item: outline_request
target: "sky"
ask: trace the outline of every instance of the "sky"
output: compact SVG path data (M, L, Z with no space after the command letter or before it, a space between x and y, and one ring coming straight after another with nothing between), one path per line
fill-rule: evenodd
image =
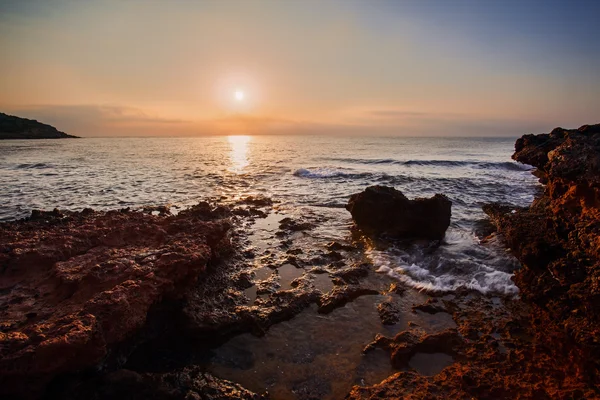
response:
M122 1L0 0L0 111L49 123L68 133L83 136L186 136L216 134L318 134L434 136L516 136L526 133L547 132L557 126L568 128L600 122L600 23L600 2L589 0L500 0L370 0L195 1L191 0L151 1ZM235 92L243 92L243 99L236 99Z

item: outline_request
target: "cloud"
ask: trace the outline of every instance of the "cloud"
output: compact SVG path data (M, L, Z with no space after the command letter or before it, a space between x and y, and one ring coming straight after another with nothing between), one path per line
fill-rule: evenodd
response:
M210 119L198 120L189 120L163 117L135 107L116 105L34 105L36 106L3 107L8 113L23 117L35 119L52 125L62 131L80 136L186 136L248 134L264 134L287 135L297 134L316 135L330 134L339 135L428 136L517 136L525 133L550 131L554 126L551 121L539 122L509 118L504 119L476 117L461 114L424 112L389 108L358 110L346 113L333 121L302 120L247 114L232 114Z

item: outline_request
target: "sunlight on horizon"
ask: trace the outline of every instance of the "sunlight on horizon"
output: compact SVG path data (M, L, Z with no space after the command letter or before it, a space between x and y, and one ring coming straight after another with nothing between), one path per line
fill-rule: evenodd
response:
M248 144L251 140L251 136L247 135L231 135L227 137L229 144L231 148L230 156L231 166L228 170L235 173L242 173L245 167L249 164L248 155Z

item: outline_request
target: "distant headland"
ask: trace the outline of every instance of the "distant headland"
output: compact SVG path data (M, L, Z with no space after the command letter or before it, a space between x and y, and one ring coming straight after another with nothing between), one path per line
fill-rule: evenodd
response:
M73 138L77 138L79 137L67 134L58 130L53 126L41 123L36 120L27 119L5 114L0 112L0 140L5 139L52 139Z

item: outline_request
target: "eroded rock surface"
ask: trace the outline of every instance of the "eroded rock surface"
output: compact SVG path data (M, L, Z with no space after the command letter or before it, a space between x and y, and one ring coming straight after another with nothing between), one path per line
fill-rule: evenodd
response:
M437 194L430 198L418 198L411 201L399 191L391 187L381 186L372 186L367 188L362 192L351 196L346 208L351 214L357 226L366 233L374 235L383 235L394 238L405 239L418 239L439 240L443 238L450 223L451 211L451 202L445 195Z
M491 217L509 248L524 266L515 275L515 282L520 289L522 298L534 305L532 317L536 326L546 334L540 336L567 363L577 366L577 373L583 378L600 385L600 129L600 125L586 126L575 130L555 129L549 134L535 135L525 135L516 142L514 160L537 167L536 174L545 185L543 195L536 199L530 207L522 209L494 204L486 206L483 210Z
M156 215L126 210L105 212L86 210L79 212L34 212L29 220L0 224L0 389L1 394L35 398L53 377L63 373L79 371L100 364L115 346L133 336L145 324L149 310L159 302L180 297L207 270L208 262L229 246L227 234L231 223L200 206L174 216Z

